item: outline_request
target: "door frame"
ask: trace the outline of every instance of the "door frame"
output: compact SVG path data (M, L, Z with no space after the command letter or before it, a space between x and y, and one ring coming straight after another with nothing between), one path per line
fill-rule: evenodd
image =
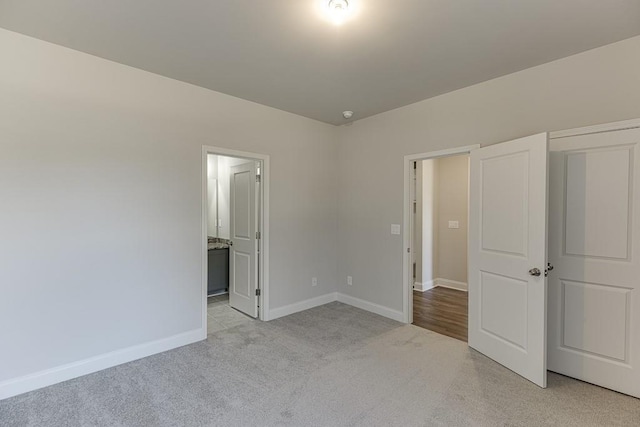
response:
M235 150L221 147L202 145L201 181L201 218L202 222L201 239L202 256L201 260L202 268L202 320L206 338L207 318L207 283L208 267L207 258L208 202L207 158L208 154L242 158L261 162L259 194L260 206L259 225L261 234L258 243L258 260L259 264L258 281L260 292L258 299L259 304L258 319L264 321L270 320L269 311L269 227L269 206L270 156L265 154Z
M634 119L601 124L563 130L549 132L549 140L567 137L586 135L596 133L615 131L638 128L640 127L640 118Z
M403 228L403 322L409 324L413 322L413 284L411 254L414 250L413 245L411 220L412 208L410 205L412 201L411 197L413 162L425 160L453 156L457 155L468 154L473 150L480 148L480 143L471 145L435 151L408 155L404 156Z

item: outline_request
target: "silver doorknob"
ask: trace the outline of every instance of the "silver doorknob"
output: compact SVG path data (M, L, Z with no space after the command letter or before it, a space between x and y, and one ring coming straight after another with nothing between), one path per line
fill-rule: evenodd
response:
M540 276L541 274L541 270L538 268L533 268L529 270L529 274L533 276Z

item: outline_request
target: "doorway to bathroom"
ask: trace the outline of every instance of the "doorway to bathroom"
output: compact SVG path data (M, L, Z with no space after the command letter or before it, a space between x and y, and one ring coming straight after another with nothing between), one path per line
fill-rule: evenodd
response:
M268 244L268 156L262 154L243 152L215 147L203 147L203 314L209 334L259 319L266 321L268 288L267 252Z

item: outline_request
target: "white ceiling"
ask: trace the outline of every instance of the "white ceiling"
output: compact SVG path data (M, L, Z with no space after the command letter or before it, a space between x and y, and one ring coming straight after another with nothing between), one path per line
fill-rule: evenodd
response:
M640 34L640 0L359 0L359 15L339 27L319 18L314 0L0 0L0 27L15 31L125 64L332 124L346 123L341 114L342 110L353 110L355 120L477 83Z

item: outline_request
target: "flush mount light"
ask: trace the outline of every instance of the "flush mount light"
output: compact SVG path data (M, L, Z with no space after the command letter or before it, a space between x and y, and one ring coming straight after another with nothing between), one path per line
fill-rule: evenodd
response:
M354 114L353 111L351 111L347 110L342 113L344 118L346 119L350 119L353 115Z
M347 11L349 6L349 4L348 0L330 0L328 3L328 7L333 11L337 13L343 13Z
M331 20L335 23L333 24L339 25L343 23L348 13L349 5L348 0L330 0L328 3L329 14L331 15Z
M340 25L350 18L354 13L354 3L357 3L357 0L324 0L324 5L325 13L327 17L330 21L336 25Z

